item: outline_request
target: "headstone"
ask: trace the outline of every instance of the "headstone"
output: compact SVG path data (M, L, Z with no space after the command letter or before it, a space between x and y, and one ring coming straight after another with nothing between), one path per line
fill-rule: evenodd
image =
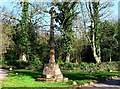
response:
M26 56L27 55L23 54L22 59L24 61L26 61Z
M73 85L77 85L78 84L74 81L73 80Z
M20 55L20 60L23 61L27 61L26 57L26 53L25 55L24 53Z

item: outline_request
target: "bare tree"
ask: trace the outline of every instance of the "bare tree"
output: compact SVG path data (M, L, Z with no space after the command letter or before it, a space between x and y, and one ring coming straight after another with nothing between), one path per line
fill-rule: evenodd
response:
M102 18L106 19L104 18L109 15L108 13L109 11L108 6L109 8L112 4L107 2L102 4L101 3L100 1L96 2L86 2L86 6L88 13L88 14L90 21L90 34L91 36L90 37L91 45L93 52L94 57L97 63L100 63L101 61L101 51L100 42L98 41L100 41L97 36L98 26L98 25Z

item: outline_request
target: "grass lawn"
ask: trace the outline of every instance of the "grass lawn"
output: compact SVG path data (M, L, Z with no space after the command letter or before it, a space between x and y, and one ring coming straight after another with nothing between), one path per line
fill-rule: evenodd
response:
M2 87L70 87L74 86L72 84L73 81L76 81L78 85L79 84L83 84L88 83L92 81L95 81L99 79L108 77L113 76L119 75L120 73L120 72L109 72L103 71L97 72L93 72L90 74L86 73L88 72L80 71L71 71L73 72L66 71L62 71L62 72L64 76L69 78L69 81L67 82L63 82L49 83L45 82L35 81L37 77L38 78L41 77L42 71L38 70L32 70L18 69L20 70L15 70L11 72L7 71L9 75L2 81Z

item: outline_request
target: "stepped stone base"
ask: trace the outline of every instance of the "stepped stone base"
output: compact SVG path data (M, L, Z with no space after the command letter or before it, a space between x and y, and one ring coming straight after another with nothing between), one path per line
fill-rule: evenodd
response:
M45 64L44 67L43 72L43 76L46 78L63 78L63 76L61 72L58 64L54 63L47 63L49 64Z
M68 82L68 78L57 78L59 79L51 78L37 78L37 81L50 82Z
M58 64L54 63L49 63L44 65L43 74L43 78L37 78L38 81L42 81L51 82L58 82L63 81L67 82L68 80L68 78L64 78L62 73L61 72Z

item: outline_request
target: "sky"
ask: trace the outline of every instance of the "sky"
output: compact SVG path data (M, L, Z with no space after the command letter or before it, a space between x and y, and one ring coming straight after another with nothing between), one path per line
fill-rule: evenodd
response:
M112 11L111 16L107 18L108 20L114 19L117 20L118 19L118 14L120 14L120 12L118 13L118 6L120 7L120 5L118 5L118 3L120 0L112 0L114 4L114 6L109 10ZM14 5L11 2L16 2L20 0L2 0L2 1L0 1L0 7L2 7L5 6L7 11L8 10L8 11L12 11L12 9ZM41 1L42 3L43 1L52 1L52 0L34 0L34 1ZM102 0L102 1L110 1L110 0ZM33 0L29 0L30 2L33 1ZM88 1L88 0L85 0ZM120 4L120 3L119 3ZM119 16L120 16L120 15Z
M114 18L117 19L118 19L118 15L119 13L120 15L120 11L118 14L118 9L119 7L120 9L120 5L117 4L120 2L120 0L114 0L114 6L112 7L113 13L112 13Z

